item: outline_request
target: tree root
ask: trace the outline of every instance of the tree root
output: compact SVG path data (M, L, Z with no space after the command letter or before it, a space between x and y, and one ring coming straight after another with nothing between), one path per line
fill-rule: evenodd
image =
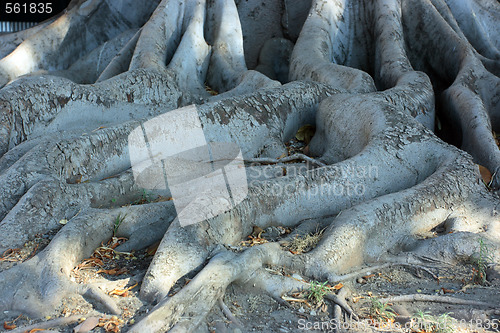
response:
M95 2L82 6L82 0L79 5L74 7L45 28L24 40L14 51L0 61L0 88L22 75L31 73L40 69L49 68L65 69L74 59L81 56L125 30L142 25L143 21L148 10L151 10L150 6L142 6L140 10L134 11L135 19L129 15L128 19L123 19L122 15L127 15L102 2ZM96 34L80 34L81 29L86 30L84 26L100 24L104 30ZM17 61L20 57L26 60L21 64ZM103 16L107 19L102 20Z
M221 298L218 302L219 306L227 318L229 320L234 323L234 324L240 328L243 328L243 326L239 320L232 314L230 310L223 301Z
M405 266L412 269L418 269L422 270L426 272L433 277L437 282L438 276L434 273L427 267L421 265L417 265L413 264L400 262L401 263L389 263L367 267L350 273L337 276L331 276L331 282L336 283L340 282L354 279L360 276L369 274L379 270L401 266Z
M47 321L21 327L8 331L14 333L19 333L30 332L35 329L42 330L53 328L57 328L57 327L69 325L79 321L83 317L80 315L71 315L73 316L52 319Z
M339 328L343 321L343 315L342 308L339 304L335 304L333 313L334 313L333 319L337 325L337 330L335 331L340 332ZM338 300L343 300L344 303L347 292L346 288L342 288L339 292L337 296Z
M419 18L425 18L434 24L426 24L423 33L427 36L436 36L432 40L424 38L419 41L413 40L409 44L413 52L424 52L430 49L435 50L425 58L435 70L439 80L452 83L445 89L440 97L445 108L445 119L454 123L459 130L463 140L461 144L464 150L470 153L478 163L489 169L492 174L496 174L491 184L495 188L499 186L499 175L497 171L500 165L500 153L492 135L492 126L498 127L497 115L499 110L498 97L500 90L500 79L486 70L476 52L470 43L477 43L478 39L468 40L458 28L456 21L447 22L441 15L439 11L443 5L442 1L434 1L439 4L434 5L429 2L421 2L417 3L408 1L408 6L404 7L406 11L410 11L415 19L410 21L409 29L413 29L420 24ZM443 63L441 57L446 54L447 59L454 59ZM455 10L459 10L457 5L449 5ZM472 17L468 11L464 17ZM474 20L475 24L480 24L475 17ZM448 53L450 49L457 50L452 53ZM446 66L435 66L439 63ZM426 70L422 65L421 69ZM403 15L407 14L403 10Z
M46 312L51 311L51 307L57 305L62 297L73 294L91 298L100 303L112 313L121 313L114 301L94 285L77 285L70 282L69 275L78 262L84 258L89 257L100 244L110 238L117 229L115 222L116 216L120 214L127 217L118 229L122 235L141 234L141 228L145 228L148 232L152 231L147 224L158 223L156 217L160 211L165 213L172 209L172 205L169 201L142 206L133 206L108 210L89 209L70 220L56 235L47 247L31 259L1 273L2 280L6 282L0 293L6 295L1 304L2 308L8 308L26 312L36 316L42 315ZM152 241L151 237L145 236L136 236L137 239ZM82 237L87 239L86 235L92 235L92 239L84 242L79 241ZM132 237L131 239L134 244L138 244ZM142 243L143 247L150 243ZM29 301L24 300L25 296Z
M293 51L290 62L290 80L297 80L305 79L323 83L349 91L363 93L375 91L375 86L373 80L367 73L355 68L348 67L351 61L356 63L358 59L345 59L345 53L341 54L346 47L343 43L350 44L354 39L346 41L352 31L344 26L344 15L350 15L359 7L365 7L365 3L356 3L352 8L346 9L344 3L325 1L313 1L310 13L304 25ZM359 35L360 43L366 43L364 35ZM332 41L337 42L341 45L333 45Z
M410 253L439 260L460 260L473 254L481 237L491 242L495 262L499 257L498 199L480 182L477 167L466 153L441 141L434 134L434 89L440 95L440 106L465 135L462 145L480 163L496 173L500 154L490 131L499 125L498 108L499 79L486 69L495 67L496 55L491 35L472 43L484 55L480 57L468 41L473 30L460 31L463 21L456 23L442 0L362 2L315 1L291 56L290 79L316 81L281 84L247 68L243 46L243 31L234 0L146 3L133 12L119 11L113 1L75 2L74 7L49 26L26 38L15 51L0 61L0 87L17 78L0 91L0 233L5 234L0 250L18 246L36 233L61 228L47 247L30 259L0 273L0 309L14 309L41 317L59 304L63 294L84 296L102 304L109 312L120 313L115 303L95 285L77 285L68 278L76 264L114 234L131 238L116 249L129 252L163 238L141 285L140 297L157 305L130 332L191 331L200 325L217 301L230 319L236 322L221 300L229 284L251 285L279 300L287 292L306 289L310 284L266 271L265 266L281 266L306 276L335 282L377 269L401 265L421 269L436 277L422 262L387 262ZM130 163L129 134L152 120L161 121L164 112L193 103L207 142L230 142L238 145L245 161L273 164L301 159L320 167L300 169L294 174L251 175L247 196L231 209L196 224L181 226L172 201L130 205L138 188ZM294 234L307 233L318 223L327 227L318 245L310 252L295 255L281 248L278 242L256 245L240 253L229 252L255 229L277 226L296 229ZM299 154L279 159L285 144L303 124L316 122L317 131L310 144L313 158ZM96 34L90 43L78 34L72 54L61 53L67 40L86 24L108 14L107 34ZM335 305L336 320L341 321L341 312L356 317L343 295L326 295ZM30 42L40 51L22 68L9 65L18 55L25 55ZM17 77L49 68L80 82L99 81L85 86L51 75ZM196 276L175 295L168 294L179 279L197 271ZM70 70L89 68L94 72L78 77ZM410 295L405 299L431 301L422 295ZM451 233L434 233L436 227L444 225ZM122 225L116 226L116 217L127 216ZM356 272L360 266L368 263L377 265ZM104 60L96 72L93 59ZM67 28L67 38L54 34ZM261 165L247 171L266 172ZM69 220L62 228L60 220Z
M434 302L451 304L460 305L465 305L482 307L497 308L498 304L484 302L472 300L466 300L448 296L425 295L423 294L412 294L410 295L405 295L389 297L379 299L380 302L385 303L410 302L414 302L418 301L425 302Z

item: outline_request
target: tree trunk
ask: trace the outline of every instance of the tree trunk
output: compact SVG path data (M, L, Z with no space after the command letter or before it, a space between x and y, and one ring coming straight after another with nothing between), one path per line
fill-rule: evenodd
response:
M108 312L120 313L115 301L93 284L78 284L69 279L75 267L114 235L128 239L115 250L125 252L143 249L161 240L140 287L141 300L157 306L131 328L132 332L194 331L231 284L244 284L252 278L260 290L277 298L302 284L286 276L272 276L262 268L271 265L285 267L308 277L333 283L365 265L394 262L395 258L430 258L450 261L473 257L484 239L491 245L494 262L498 263L500 240L497 191L500 186L500 153L494 131L500 132L500 4L493 0L405 0L349 1L315 0L311 2L210 0L182 1L123 1L91 0L73 1L65 13L25 32L1 35L0 94L0 253L8 253L39 235L58 231L49 244L23 263L0 266L0 309L18 311L40 318L54 311L68 295L84 295L99 301ZM237 246L256 228L281 227L306 235L313 225L326 228L318 245L308 253L293 254L283 246L285 237L243 250ZM289 158L288 143L306 123L316 127L305 154ZM216 183L199 192L195 178L209 170L227 181L220 191ZM134 204L142 191L173 200ZM168 296L180 278L196 272L194 279L174 296ZM481 178L478 165L492 177ZM241 187L230 189L233 180ZM434 233L439 226L447 232Z

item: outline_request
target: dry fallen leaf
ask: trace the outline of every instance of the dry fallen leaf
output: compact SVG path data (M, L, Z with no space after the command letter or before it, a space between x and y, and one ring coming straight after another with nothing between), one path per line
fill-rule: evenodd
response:
M127 297L128 295L128 291L129 291L134 288L139 284L137 283L127 288L123 289L115 289L109 292L108 294L110 295L114 295L118 296Z
M263 244L268 242L266 239L262 238L254 237L251 235L249 235L248 238L250 240L244 241L243 241L239 244L242 246L253 247L251 246Z
M489 185L492 179L492 174L486 167L479 165L478 164L480 174L483 181L486 185Z
M449 293L455 293L455 291L451 289L449 289L442 287L444 288L441 288L444 294Z
M110 269L101 269L96 272L99 273L103 273L109 275L119 275L124 274L128 272L127 268L114 268Z
M218 92L216 91L206 84L205 85L205 89L209 94L213 96L218 95Z
M158 241L156 242L152 245L148 247L146 251L147 255L152 256L156 253L157 250L160 243L160 241Z
M123 323L123 320L122 320L115 316L114 315L111 319L103 318L99 319L99 323L98 326L104 328L106 332L109 332L116 333L120 332L120 327Z
M263 229L257 226L253 226L253 230L251 235L255 238L261 238L261 234L266 231L263 230Z
M8 323L4 321L3 327L5 328L3 329L10 330L15 329L17 326L14 324L8 324Z
M341 289L344 285L342 283L338 283L338 284L332 287L332 289L337 290Z

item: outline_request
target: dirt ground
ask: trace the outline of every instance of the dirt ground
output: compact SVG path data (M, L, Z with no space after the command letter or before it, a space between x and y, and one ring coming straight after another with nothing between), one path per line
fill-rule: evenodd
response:
M401 303L391 302L385 304L378 300L382 298L401 295L430 295L467 300L472 300L498 304L500 297L500 275L494 270L488 269L484 286L474 282L476 263L464 263L459 266L435 267L427 271L416 268L396 266L362 274L335 286L324 285L328 290L336 294L342 290L348 303L359 317L358 320L343 318L343 329L339 332L500 332L500 308L418 301ZM100 283L102 289L118 303L122 311L120 316L107 315L99 304L91 304L79 296L67 296L60 307L50 316L40 321L11 311L0 313L1 330L21 332L43 327L44 322L54 324L50 332L73 332L75 327L85 321L89 327L94 327L90 332L126 332L128 327L139 321L154 306L145 304L137 297L141 280L155 251L155 246L133 253L118 253L111 248L125 240L115 239L96 250L92 257L83 261L73 271L71 280L77 283ZM252 290L252 286L230 285L222 301L239 322L233 322L225 315L220 306L216 306L207 317L206 323L199 328L199 332L335 332L334 303L321 297L316 301L310 290L294 291L279 301ZM53 237L54 233L38 236L19 250L4 253L0 262L0 270L6 269L32 256L43 248ZM267 267L270 272L312 282L293 272L286 272L281 268ZM242 248L265 241L264 232L243 244ZM173 288L171 295L175 294L184 284L189 283L189 277L185 277ZM71 323L59 322L64 317Z

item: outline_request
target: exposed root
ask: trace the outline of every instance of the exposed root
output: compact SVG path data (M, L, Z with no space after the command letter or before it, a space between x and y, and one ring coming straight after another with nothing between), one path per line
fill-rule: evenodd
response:
M122 73L127 71L139 38L142 33L142 27L130 39L108 64L95 81L96 83L99 82L104 81Z
M498 41L486 32L474 40L474 31L497 30L489 14L472 4L484 22L468 15L453 18L465 10L458 5L438 0L314 1L290 60L289 79L317 81L282 84L247 68L240 17L234 0L152 1L139 5L133 1L93 1L73 1L73 7L52 23L18 38L24 40L0 65L0 99L0 233L7 236L0 242L0 251L18 246L35 234L60 229L47 247L30 259L0 273L0 309L14 309L40 317L60 305L63 295L82 296L101 304L109 313L121 312L116 303L97 284L79 285L69 279L74 266L112 236L125 236L130 239L115 250L132 251L162 240L143 280L139 296L158 305L130 330L134 332L194 331L217 303L232 322L242 326L221 300L230 283L252 286L285 304L282 295L309 287L307 282L271 272L265 266L279 266L317 279L339 282L367 272L398 265L424 270L436 279L436 274L421 261L393 261L393 257L428 257L437 261L460 261L475 253L478 238L491 241L494 261L499 259L498 199L481 184L477 168L468 154L441 141L434 134L434 90L439 94L440 109L461 128L463 148L494 174L493 187L499 184L500 153L491 132L500 125L499 104L500 79L494 75L498 60ZM285 170L275 165L248 166L248 194L233 206L200 222L182 227L174 204L182 194L169 201L137 203L139 174L131 169L129 135L139 131L146 145L169 145L163 136L171 134L172 126L183 127L181 140L200 130L206 143L220 142L237 144L244 161L262 164L276 164L302 160L319 167L313 169L297 163ZM255 228L277 227L296 228L289 237L326 227L316 248L296 255L280 247L281 238L240 252L230 252ZM314 158L299 154L280 158L285 144L301 126L315 122L317 130L309 146ZM409 295L380 301L431 301L478 306L494 305L442 296ZM161 123L168 117L166 112L192 103L199 123ZM334 304L335 321L341 322L343 315L357 317L342 292L324 296ZM195 277L173 296L171 289L181 278L196 273ZM171 190L160 176L150 191L161 185L163 196ZM64 77L45 75L18 77L43 69ZM154 138L145 129L154 122L160 134ZM78 32L101 23L104 34L98 29ZM136 11L121 10L135 4ZM377 264L358 271L365 263ZM35 52L27 59L29 45ZM434 231L441 225L447 233ZM217 210L212 201L208 209ZM153 159L145 155L143 163Z
M106 311L112 313L110 314L118 315L122 312L114 301L100 289L94 286L89 286L82 288L79 292L82 296L87 297L97 302L104 307Z
M185 228L179 226L178 220L175 220L165 234L158 248L141 287L141 296L146 299L153 302L159 302L165 297L178 279L192 271L204 263L210 252L210 248L205 244L201 243L204 239L203 235L197 234L196 225Z
M363 54L355 54L347 59L345 49L349 43L354 43L354 38L350 34L349 27L344 26L345 22L345 16L356 15L363 11L363 7L368 6L368 3L358 2L348 9L346 3L319 0L313 2L309 15L304 25L291 57L290 66L290 80L309 79L350 91L363 93L374 91L375 87L373 80L367 73L357 69L348 67L352 63L357 63L358 57L362 58ZM357 36L362 44L367 43L364 34ZM357 48L358 52L367 52L361 48Z
M103 305L111 313L121 313L114 301L96 286L90 285L77 285L69 280L70 273L80 260L87 257L103 242L111 237L114 231L122 229L124 233L141 233L139 224L146 225L157 220L149 221L144 213L145 209L142 205L108 210L87 209L85 213L80 214L69 221L57 234L45 249L29 260L1 273L2 280L6 282L0 293L6 295L1 304L2 308L17 310L26 312L36 316L44 315L59 303L61 298L73 295L81 295L92 299ZM171 207L170 202L164 202L150 208L150 217L154 218L159 213L152 208L162 208L161 206ZM119 213L128 217L118 228L115 223L115 218ZM91 240L80 242L87 235L92 235ZM151 241L147 235L143 238ZM148 242L141 244L147 246Z
M237 9L234 1L228 0L217 0L211 2L208 8L208 19L211 24L208 33L208 41L213 47L212 55L210 61L208 84L217 91L221 92L225 92L235 88L238 84L242 76L247 69L245 62L243 47L243 37Z
M351 280L363 275L369 274L379 270L400 266L406 266L411 269L417 269L422 270L426 272L433 277L437 282L438 276L434 273L427 267L419 265L412 264L400 262L401 263L388 263L380 265L372 266L361 269L350 273L337 276L333 276L329 277L333 280L329 280L333 283L337 283L343 281Z
M235 281L243 285L251 285L258 290L261 290L272 296L275 300L279 299L283 300L283 296L288 293L306 290L310 287L310 284L304 281L285 276L271 274L267 271L263 269L258 269L251 276ZM357 316L344 298L332 293L326 293L325 298L331 301L340 307L347 315L357 319ZM285 257L290 255L283 253L277 257Z
M425 295L423 294L413 294L407 295L396 296L378 299L382 303L412 302L420 301L425 302L435 302L451 304L460 305L465 305L482 307L497 308L498 304L484 302L472 300L466 300L448 296Z
M121 12L105 3L97 1L92 3L80 1L79 5L75 6L52 23L23 41L14 51L0 61L0 88L20 76L42 69L49 68L65 69L73 62L74 58L78 58L108 40L127 29L140 26L147 15L147 11L153 9L149 6L141 6L141 10L134 11L135 16L124 20ZM85 26L99 24L103 29L96 33L80 34L81 30L87 30Z
M159 331L172 330L174 331L179 330L189 331L197 327L210 310L223 295L226 288L243 267L239 265L234 265L234 255L227 252L216 256L211 260L205 268L178 293L172 297L167 298L162 301L142 320L133 327L129 332Z
M9 331L9 332L14 333L19 333L30 332L34 330L43 330L48 329L55 328L72 324L79 321L83 317L80 315L71 315L73 316L52 319L47 321L42 322L17 328Z
M219 306L227 318L229 320L239 327L239 328L243 328L243 326L239 320L232 314L230 310L223 301L222 299L221 300L220 298L218 302Z
M425 27L422 32L425 37L421 36L418 40L412 38L408 45L412 52L427 52L424 50L433 50L424 59L438 77L434 78L439 88L444 90L442 97L442 104L445 109L445 119L452 122L458 130L455 134L462 137L461 143L464 150L470 153L478 163L484 166L497 175L493 181L493 188L499 187L498 170L500 166L500 152L494 141L491 130L492 123L497 128L497 114L499 109L500 79L486 70L476 52L470 43L477 43L480 39L467 40L457 26L455 21L447 22L441 15L439 10L444 11L442 1L436 1L436 5L426 2L417 2L407 1L402 15L408 15L410 11L415 19L409 21L408 28L412 30L419 26ZM452 10L463 12L458 5L449 3ZM473 22L479 26L484 23L479 23L475 17ZM423 64L418 64L421 69L426 70ZM471 17L471 13L467 12L464 17ZM433 23L421 25L423 21ZM467 26L470 30L473 25ZM427 39L431 34L433 38ZM442 61L444 57L448 61Z
M133 36L138 34L138 29L130 29L127 30L93 50L72 64L67 69L60 71L50 71L46 74L65 77L73 82L81 84L87 84L96 82L97 79L102 76L103 71L109 66L110 62L118 57L120 51L133 40ZM36 75L41 74L39 70ZM114 74L117 75L122 72Z
M343 311L342 313L342 308L339 304L335 304L334 307L333 315L333 319L337 325L337 327L339 327L341 327L340 326L344 320ZM347 292L346 288L342 288L337 295L338 299L343 300L345 303L345 299ZM335 331L340 332L339 328Z

